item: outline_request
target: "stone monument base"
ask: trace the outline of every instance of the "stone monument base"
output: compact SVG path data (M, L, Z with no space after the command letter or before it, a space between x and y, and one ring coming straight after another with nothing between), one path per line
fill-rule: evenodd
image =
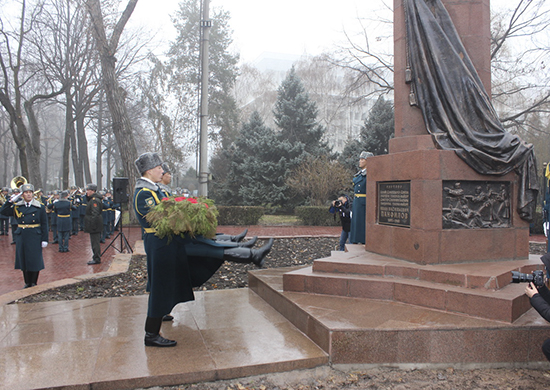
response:
M270 269L249 272L249 287L258 294L328 353L332 364L437 363L519 363L546 362L539 345L549 336L546 322L532 309L524 292L525 284L511 284L510 270L529 272L542 266L538 255L522 261L492 262L451 265L421 265L364 251L363 245L351 245L348 252L334 252L330 258L315 260L313 266L299 269Z
M365 250L421 264L436 264L527 259L529 254L529 224L519 218L516 208L518 188L518 178L514 171L504 176L488 176L478 174L452 151L435 149L430 135L395 138L390 141L390 154L372 157L367 160L367 205ZM502 202L494 191L485 203L492 203L484 208L484 201L473 203L473 193L463 203L470 212L483 208L478 222L474 218L464 219L464 224L458 220L448 223L463 228L444 228L444 215L461 212L461 201L445 190L450 183L485 189L491 185L497 189L504 182L508 192L508 223L500 222L506 211L497 211ZM410 189L409 221L407 226L396 226L380 223L380 183L407 183Z

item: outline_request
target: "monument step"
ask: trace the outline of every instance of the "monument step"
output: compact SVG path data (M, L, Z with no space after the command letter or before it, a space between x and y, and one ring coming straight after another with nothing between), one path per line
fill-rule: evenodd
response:
M395 277L351 274L321 273L314 272L311 266L283 274L283 290L288 291L356 298L378 299L405 303L453 313L459 313L477 317L511 323L531 308L528 297L524 294L525 284L511 284L499 290L475 289L441 284L429 281Z
M546 362L539 345L548 337L548 324L532 309L512 323L481 318L388 300L348 297L297 292L283 290L283 275L297 270L287 268L249 271L249 287L330 355L331 364L365 364L406 363L421 364L426 363L445 364ZM494 310L492 302L487 302L486 310Z
M512 280L511 271L517 271L529 274L536 269L544 269L539 255L530 255L529 259L500 261L428 265L419 264L365 251L362 245L348 245L349 252L332 252L331 257L315 260L313 264L313 273L334 273L394 277L434 282L454 286L478 289L496 290L506 287Z

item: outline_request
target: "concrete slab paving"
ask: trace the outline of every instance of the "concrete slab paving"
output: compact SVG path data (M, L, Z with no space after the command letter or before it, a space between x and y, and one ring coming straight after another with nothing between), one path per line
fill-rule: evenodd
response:
M175 348L159 348L145 347L143 343L143 329L147 306L147 296L26 304L3 305L0 309L0 389L19 390L52 388L75 389L129 389L141 387L169 385L230 378L318 366L328 363L328 355L264 301L249 289L197 292L195 301L177 305L173 312L174 322L163 323L162 334L179 342Z

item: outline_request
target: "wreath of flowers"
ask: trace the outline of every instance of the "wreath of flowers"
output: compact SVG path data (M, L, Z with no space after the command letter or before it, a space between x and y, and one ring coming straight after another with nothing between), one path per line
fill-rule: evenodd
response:
M156 231L156 235L161 238L168 236L171 239L173 235L178 235L183 237L188 234L193 237L197 235L201 235L207 238L214 238L216 234L218 211L214 205L213 200L203 197L178 197L171 196L162 199L160 203L153 207L150 212L146 214L146 219Z

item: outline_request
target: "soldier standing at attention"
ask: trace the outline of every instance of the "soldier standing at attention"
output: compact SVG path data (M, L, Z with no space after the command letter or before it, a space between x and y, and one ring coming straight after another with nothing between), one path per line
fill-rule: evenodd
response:
M7 201L3 205L0 209L0 214L14 217L17 224L17 228L13 234L16 247L15 269L20 269L23 273L25 284L25 288L36 286L39 274L44 267L44 263L42 253L42 249L48 245L48 229L47 216L44 208L34 197L34 186L31 184L23 184L21 187L21 192L13 196Z
M365 223L366 225L366 197L367 171L366 173L367 158L373 156L373 154L369 152L364 151L360 153L359 162L359 166L360 170L355 174L353 179L354 189L354 199L352 205L350 240L351 244L365 244L366 230Z

